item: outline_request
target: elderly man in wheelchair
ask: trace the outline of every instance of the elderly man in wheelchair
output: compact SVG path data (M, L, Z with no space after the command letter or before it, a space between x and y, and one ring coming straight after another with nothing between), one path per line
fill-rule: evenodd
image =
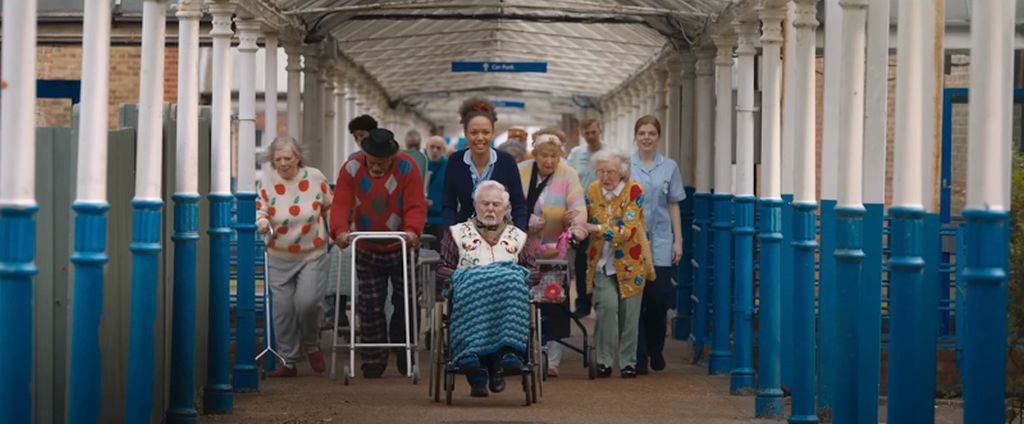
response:
M536 283L539 273L532 256L525 247L527 235L513 225L508 217L510 210L509 193L503 185L494 181L483 181L476 187L473 196L476 215L465 222L451 226L444 235L440 247L441 260L437 274L440 281L450 282L451 307L450 320L450 362L459 372L467 375L472 397L487 397L489 391L496 393L503 391L505 387L504 376L525 372L528 341L530 337L530 297L528 285Z

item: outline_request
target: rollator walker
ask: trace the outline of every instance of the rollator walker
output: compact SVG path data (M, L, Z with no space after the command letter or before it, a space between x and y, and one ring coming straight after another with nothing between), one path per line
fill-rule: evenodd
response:
M336 380L336 360L339 349L347 349L349 360L343 369L343 381L346 386L355 378L355 350L362 348L404 348L407 367L407 376L417 385L419 378L419 369L415 359L416 339L414 332L418 325L418 317L413 305L416 300L416 284L415 273L409 269L408 242L404 232L351 232L352 240L350 246L353 250L351 257L350 282L351 296L349 311L350 320L348 343L339 343L339 316L341 308L341 291L342 277L340 273L336 281L336 290L334 316L334 339L332 345L331 367L329 376L331 380ZM405 312L405 343L360 343L356 341L356 329L358 325L358 317L356 313L356 303L358 298L356 290L356 249L360 240L395 240L400 242L402 255L403 292L405 295L403 305Z

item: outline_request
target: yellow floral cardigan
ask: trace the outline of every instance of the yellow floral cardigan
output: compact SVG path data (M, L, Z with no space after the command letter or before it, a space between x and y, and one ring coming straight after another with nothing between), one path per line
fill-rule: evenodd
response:
M600 225L601 232L591 236L588 251L587 292L592 293L595 272L606 242L612 243L612 250L621 299L625 299L642 293L646 282L656 276L642 208L643 190L641 185L629 178L618 196L610 200L606 199L599 181L594 181L587 190L586 199L588 216L591 223Z

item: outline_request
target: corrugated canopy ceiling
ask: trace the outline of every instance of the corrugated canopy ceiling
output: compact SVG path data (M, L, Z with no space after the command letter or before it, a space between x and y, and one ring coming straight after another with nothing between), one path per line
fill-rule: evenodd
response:
M496 100L524 101L527 107L501 114L504 125L546 125L558 122L561 113L578 112L649 64L671 45L684 45L733 2L726 0L520 0L475 1L455 0L371 1L273 0L281 12L301 19L313 33L329 34L338 42L341 53L364 70L383 87L391 101L405 102L429 120L441 124L450 123L461 100L477 94ZM546 62L547 73L452 72L451 63L457 61L498 62Z

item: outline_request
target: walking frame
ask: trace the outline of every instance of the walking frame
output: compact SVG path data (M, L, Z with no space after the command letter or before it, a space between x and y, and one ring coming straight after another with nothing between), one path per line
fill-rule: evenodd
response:
M264 331L265 349L255 357L255 361L259 361L263 357L269 353L281 361L282 365L286 362L284 357L273 348L271 333L272 335L272 299L269 275L269 261L268 248L265 241L264 247ZM261 367L261 378L266 379L266 366ZM268 227L268 238L274 234L272 227Z
M351 244L353 251L351 258L350 280L351 296L349 311L350 315L349 336L348 343L339 344L338 339L339 322L341 306L340 295L335 297L334 338L332 346L332 352L330 378L336 380L336 360L338 349L348 348L349 364L344 367L343 383L347 386L351 379L355 378L355 349L360 348L405 348L407 369L407 377L412 379L413 384L417 384L419 377L418 364L414 363L413 356L413 351L417 346L412 334L418 323L417 313L412 305L415 300L415 272L410 272L409 265L408 241L404 232L351 232L352 239ZM358 241L363 239L374 240L398 240L401 246L403 269L403 285L405 316L405 343L356 343L356 330L358 319L356 315L356 304L358 296L356 294L356 251ZM341 274L336 281L336 292L340 294L342 281Z

